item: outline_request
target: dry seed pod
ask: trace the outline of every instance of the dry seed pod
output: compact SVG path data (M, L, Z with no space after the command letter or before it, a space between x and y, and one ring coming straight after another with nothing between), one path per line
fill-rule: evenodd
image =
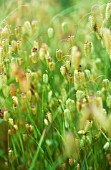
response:
M56 52L56 57L58 61L61 61L62 59L62 50L61 49L57 49Z
M107 4L106 9L106 13L105 14L106 20L108 20L111 14L111 2L110 0Z

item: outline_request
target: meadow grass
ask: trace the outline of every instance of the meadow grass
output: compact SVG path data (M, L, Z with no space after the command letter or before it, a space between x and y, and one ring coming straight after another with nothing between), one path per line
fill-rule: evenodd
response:
M111 14L111 2L104 1L72 1L60 0L62 1L40 0L25 1L19 0L12 0L10 1L0 1L0 78L0 127L1 125L0 136L1 141L0 150L0 169L19 170L59 170L63 169L70 170L102 170L111 169L111 79L110 73L111 61L111 32L110 28Z

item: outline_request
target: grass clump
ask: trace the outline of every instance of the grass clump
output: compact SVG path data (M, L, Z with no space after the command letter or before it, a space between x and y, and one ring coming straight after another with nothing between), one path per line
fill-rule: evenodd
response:
M1 3L1 9L5 9L7 3L7 8L1 17L0 28L0 109L1 143L5 144L0 146L0 160L2 169L20 170L24 169L29 170L44 169L62 169L91 170L89 169L100 170L111 169L111 79L110 75L111 57L111 41L110 18L111 20L110 2L103 4L98 3L96 6L94 1L84 5L84 2L70 1L68 6L60 6L66 1L57 2L59 1L24 1L17 1L11 0L10 2L6 1Z

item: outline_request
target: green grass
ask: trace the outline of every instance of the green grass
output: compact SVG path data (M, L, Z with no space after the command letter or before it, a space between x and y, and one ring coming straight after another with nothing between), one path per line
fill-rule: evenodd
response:
M11 0L10 2L6 1L0 1L0 48L0 63L0 125L1 143L7 140L2 131L2 123L5 121L8 126L8 146L0 146L0 169L19 170L59 170L63 169L70 170L102 170L111 169L111 96L111 79L110 75L111 57L111 36L110 25L111 15L110 17L111 9L109 12L109 18L107 21L105 17L107 2L106 0L102 1L69 1L64 0L58 1L45 0L41 1L31 0L33 1L17 1ZM94 20L91 27L88 17L92 16ZM99 5L93 12L93 5ZM61 49L61 53L57 53L56 49ZM36 20L34 26L32 20ZM17 26L21 26L21 30ZM13 41L15 39L15 47ZM18 32L15 32L15 27ZM102 14L103 19L100 18Z

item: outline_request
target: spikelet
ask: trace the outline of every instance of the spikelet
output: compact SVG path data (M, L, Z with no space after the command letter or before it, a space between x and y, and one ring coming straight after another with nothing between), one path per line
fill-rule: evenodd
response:
M61 66L60 68L60 72L62 76L66 76L66 67L65 66Z
M33 32L37 31L36 32L39 30L38 29L38 21L36 20L32 20L31 24ZM37 48L38 48L38 47L37 46Z
M109 95L108 97L107 95L106 102L108 108L111 108L111 95Z
M65 109L64 112L65 125L66 128L69 128L71 121L71 114L69 109Z
M68 25L67 22L63 22L61 25L62 31L64 33L66 33L68 29Z
M4 39L9 38L10 34L10 29L8 25L6 25L6 26L2 28L1 34L1 38Z
M21 39L22 33L22 27L20 26L16 26L15 29L15 34L17 39Z
M18 98L16 96L12 96L13 103L16 107L18 104Z
M4 62L0 63L0 73L1 75L4 71L4 67L3 63Z
M85 92L80 90L77 90L76 94L76 98L79 99L83 99L85 96Z
M70 46L74 46L74 35L69 35L67 40L70 45Z
M107 151L109 149L110 145L109 141L108 143L107 141L103 147L104 150Z
M31 51L31 53L30 58L32 63L37 63L38 55L38 51L36 47L33 47Z
M22 34L25 35L31 36L32 34L32 29L31 25L29 21L25 21L25 22L22 29Z
M44 84L48 84L48 75L47 74L43 74L43 82Z
M2 46L0 46L0 63L2 63L4 59L4 51Z
M12 45L9 45L8 48L8 52L9 56L11 56L13 52L13 50Z
M6 85L2 88L3 95L6 97L10 96L9 95L9 87L10 86Z
M70 84L72 84L72 80L73 78L72 73L69 73L68 76L68 80Z
M55 63L52 61L51 60L48 64L50 72L51 71L53 71Z
M76 138L73 134L73 133L68 131L67 133L66 131L63 137L64 151L67 158L73 157L71 158L76 159L77 159L79 154L79 146L78 139L76 139Z
M102 86L106 89L108 89L110 84L110 83L108 79L104 79L102 82Z
M80 51L77 50L79 49L75 46L74 45L71 49L71 65L75 68L77 69L80 63L80 59L81 55Z
M45 57L45 53L46 55L45 50L44 48L40 48L39 52L39 56L40 60L42 60L43 61Z
M38 50L39 48L39 42L36 40L34 40L34 42L33 46L37 48Z
M89 17L89 21L91 29L94 31L96 30L94 30L95 24L94 17L90 15Z
M50 27L49 29L48 27L48 37L51 38L54 36L54 29Z
M83 100L82 99L78 99L76 103L77 111L80 112L82 108L82 107Z
M92 52L92 43L87 41L84 43L84 52L85 56L90 56Z
M75 90L78 90L80 87L80 89L84 89L85 85L85 81L86 81L85 75L83 71L75 70L74 73L74 84Z
M69 71L70 69L70 64L71 66L70 60L67 59L65 62L66 69Z
M62 59L62 50L61 49L57 49L56 52L56 57L58 61L61 61Z
M111 2L110 0L107 4L106 9L106 13L105 14L106 20L108 20L111 14Z
M94 5L96 6L93 6L91 10L91 14L94 18L95 23L97 27L98 33L101 28L102 28L103 20L103 19L100 8L98 5Z
M69 109L70 112L73 112L75 109L75 101L69 98L66 100L66 109Z
M109 29L108 28L104 28L102 31L103 33L103 42L105 46L108 53L109 53L111 59L111 33Z
M17 46L17 44L16 40L12 40L11 43L12 49L13 51L16 50Z
M10 114L8 110L5 110L3 115L3 119L6 121L8 121L8 120L10 116Z

